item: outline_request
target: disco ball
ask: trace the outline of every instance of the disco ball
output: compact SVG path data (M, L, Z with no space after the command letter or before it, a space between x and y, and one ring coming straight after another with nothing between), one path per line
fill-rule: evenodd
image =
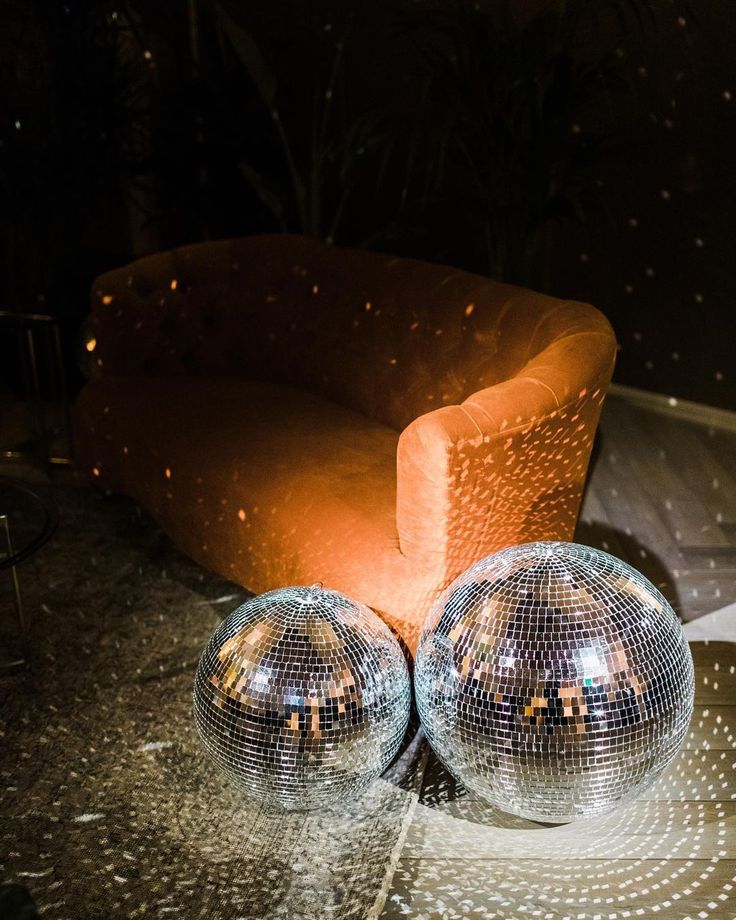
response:
M464 786L507 812L539 821L563 822L604 812L642 792L672 762L684 738L693 709L694 679L692 657L676 615L660 592L644 577L619 559L593 548L562 542L527 544L506 549L479 561L448 587L425 622L418 647L415 676L418 709L427 737L440 759Z
M202 743L217 766L246 793L268 805L290 809L309 809L325 805L339 797L357 794L388 766L400 746L408 721L411 693L407 667L401 648L385 624L369 608L338 593L317 586L278 589L252 599L233 612L214 633L199 662L194 683L194 718Z

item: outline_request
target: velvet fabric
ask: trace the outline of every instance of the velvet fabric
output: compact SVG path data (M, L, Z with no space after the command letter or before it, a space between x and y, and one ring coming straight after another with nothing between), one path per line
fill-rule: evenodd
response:
M85 341L91 375L78 400L76 433L81 461L101 485L133 496L158 520L181 548L206 566L257 592L280 586L320 581L374 607L413 645L425 613L448 582L479 557L516 542L572 538L597 421L614 362L616 343L610 325L594 307L540 295L443 266L332 247L302 237L271 235L193 245L140 260L96 279Z

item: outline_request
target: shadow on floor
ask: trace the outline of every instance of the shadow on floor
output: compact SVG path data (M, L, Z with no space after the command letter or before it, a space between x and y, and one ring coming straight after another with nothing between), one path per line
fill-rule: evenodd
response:
M30 892L23 886L15 883L0 884L0 917L4 920L37 920L40 916Z
M597 521L586 521L581 519L576 528L574 540L578 543L600 549L620 558L629 564L651 581L665 597L679 615L681 604L675 577L669 570L663 560L649 547L645 546L634 536Z

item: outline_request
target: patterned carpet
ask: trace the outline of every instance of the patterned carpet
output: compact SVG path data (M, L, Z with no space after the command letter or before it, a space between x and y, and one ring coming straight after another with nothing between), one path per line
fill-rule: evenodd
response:
M249 807L212 769L200 749L191 720L191 687L198 655L219 620L247 597L242 590L206 572L178 552L160 530L126 498L105 498L87 489L45 485L60 507L62 522L56 536L21 572L26 605L32 616L33 670L1 679L0 774L0 880L13 880L29 889L42 916L62 920L156 917L311 920L376 917L380 912L416 797L418 759L410 749L361 799L333 812L277 816Z

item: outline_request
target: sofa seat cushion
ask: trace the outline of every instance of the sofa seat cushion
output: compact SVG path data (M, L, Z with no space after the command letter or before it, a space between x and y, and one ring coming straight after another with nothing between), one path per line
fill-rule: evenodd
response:
M306 392L273 384L233 378L162 378L104 377L84 389L77 410L82 416L80 428L90 440L81 451L86 462L93 462L102 485L134 496L159 522L181 548L204 565L258 592L289 584L319 581L350 594L381 612L409 639L430 600L426 593L435 573L417 573L400 552L396 526L396 454L398 434L391 428Z

